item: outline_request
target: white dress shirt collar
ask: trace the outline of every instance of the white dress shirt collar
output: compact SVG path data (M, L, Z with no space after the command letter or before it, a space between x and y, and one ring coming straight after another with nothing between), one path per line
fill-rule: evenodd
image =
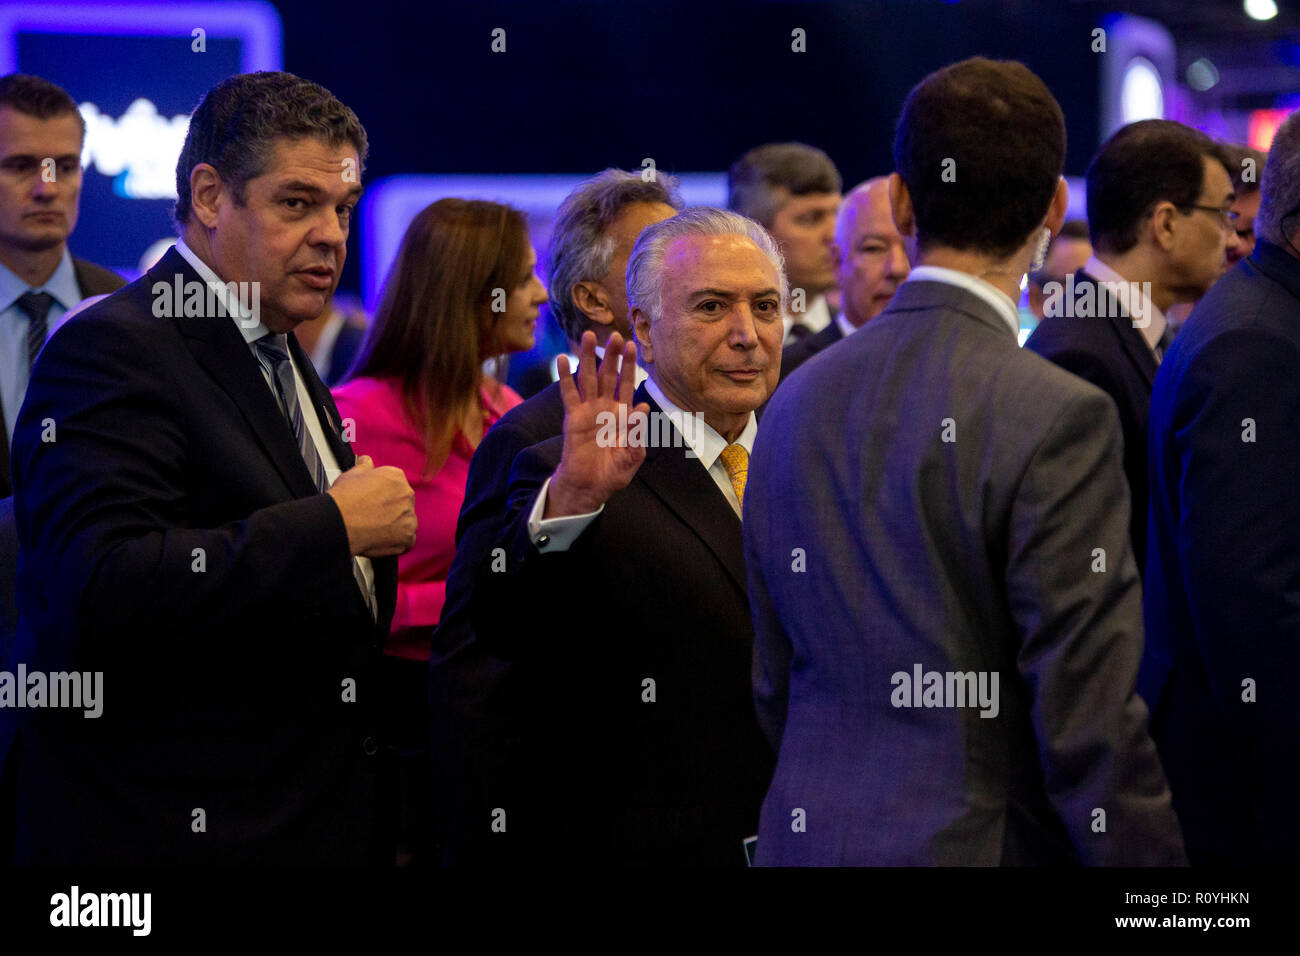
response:
M688 414L669 400L651 376L645 382L646 390L665 415L683 436L684 442L699 459L706 469L710 469L729 443L726 439L704 421L703 416L698 414L690 415L692 422L687 422ZM756 416L751 412L745 428L736 440L745 450L747 454L752 454L753 444L757 431ZM657 429L651 428L651 434L658 434Z
M1136 288L1145 305L1145 315L1149 316L1149 320L1145 326L1134 325L1142 334L1144 340L1150 349L1154 352L1167 326L1167 320L1163 313L1146 295L1143 284L1125 278L1094 255L1086 262L1081 271L1104 283L1118 284L1130 289Z
M49 293L62 310L70 310L81 301L82 297L77 281L71 254L65 244L61 258L54 271L45 283L32 287L0 262L0 312L9 309L24 294L29 291Z
M634 387L638 387L647 379L648 374L643 366L638 362L634 369ZM595 352L598 359L603 362L606 349L602 344L595 347ZM571 371L576 375L577 365L577 356L570 356L571 366Z
M791 344L790 330L796 324L802 325L814 334L825 328L832 320L832 315L828 300L824 293L814 298L807 306L805 312L792 314L788 313L782 317L785 335L784 344Z
M638 387L647 379L647 372L638 362L634 369L634 386ZM579 356L572 353L563 353L568 357L571 374L576 376L579 362ZM551 378L553 382L559 382L558 355L551 360L550 367ZM605 346L597 345L594 350L598 360L604 361Z
M254 320L252 313L244 309L237 295L231 295L231 288L180 238L174 248L195 270L203 281L212 289L218 303L227 315L232 318L247 343L252 343L271 332L258 320Z
M949 268L930 265L915 266L905 281L936 281L958 286L978 296L991 306L1008 325L1014 336L1019 337L1019 311L1014 301L1002 291L986 281L974 275Z
M854 326L847 318L842 310L835 314L835 321L840 331L843 338L849 337L853 332L857 331L860 326Z

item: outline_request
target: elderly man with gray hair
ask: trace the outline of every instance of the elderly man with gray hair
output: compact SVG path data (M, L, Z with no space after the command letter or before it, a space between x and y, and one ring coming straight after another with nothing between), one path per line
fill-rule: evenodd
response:
M472 459L456 536L456 555L449 574L443 615L433 641L431 671L432 753L440 781L445 851L451 860L465 857L460 846L471 832L460 823L465 807L475 803L463 724L466 714L475 709L473 689L488 686L486 680L470 679L463 672L455 652L474 638L469 606L480 570L495 565L491 548L505 521L507 488L513 460L524 448L561 434L565 408L556 382L510 411L484 437ZM550 308L575 352L585 331L595 334L597 355L613 333L631 337L625 288L626 267L635 241L645 227L673 216L682 206L676 179L660 173L647 182L641 175L611 168L580 184L565 198L557 213L548 252ZM634 371L643 378L644 370L634 366Z
M1300 457L1300 247L1300 113L1293 113L1277 131L1263 173L1254 250L1210 288L1170 347L1155 379L1149 421L1150 531L1145 584L1146 645L1138 689L1151 707L1151 731L1165 766L1192 864L1252 865L1293 861L1300 852L1300 828L1294 796L1300 783L1300 505L1295 473Z
M777 245L759 224L731 212L699 207L647 228L636 243L628 269L627 293L637 345L615 333L597 370L594 334L584 333L576 378L563 358L560 385L565 411L563 434L524 451L511 467L508 521L497 541L500 569L481 569L472 607L477 642L458 651L473 673L503 674L465 734L482 748L509 748L509 771L488 782L471 823L497 851L533 861L551 858L623 865L744 865L743 841L756 831L758 809L772 769L772 755L757 726L749 688L752 634L745 583L740 520L748 457L757 428L754 412L775 386L788 290ZM617 614L595 612L589 599L557 607L556 598L616 596ZM632 374L639 345L650 378L636 389ZM479 764L508 765L491 756Z
M805 336L786 346L782 355L781 376L782 382L797 368L821 351L846 338L885 309L911 270L907 242L894 223L889 201L887 176L878 176L859 184L845 196L836 218L835 240L838 251L837 281L842 293L842 307L834 313L833 321L819 332Z

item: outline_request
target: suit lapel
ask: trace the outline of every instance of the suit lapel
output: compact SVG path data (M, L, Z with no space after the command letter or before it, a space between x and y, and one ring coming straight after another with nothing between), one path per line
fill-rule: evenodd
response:
M685 453L690 449L683 447L650 447L636 477L695 533L711 551L742 593L746 593L746 581L741 524L728 502L698 458L687 458ZM646 402L650 405L651 415L663 414L643 385L637 390L634 403Z
M185 342L197 361L221 388L240 411L296 499L318 494L314 480L307 469L296 440L249 347L232 318L222 314L204 316L179 316L175 318ZM173 247L148 274L152 283L164 283L171 291L178 275L183 284L194 282L207 287L181 255Z
M309 395L323 435L332 452L341 472L349 470L355 465L356 456L350 444L342 439L340 416L331 394L320 378L310 360L293 334L286 337L289 350ZM374 588L379 607L379 612L374 633L378 646L382 646L390 628L396 602L397 580L397 557L371 558L371 566L374 577Z
M1076 288L1080 281L1087 281L1095 286L1098 312L1107 318L1118 336L1123 350L1147 383L1149 389L1153 387L1157 369L1156 360L1140 330L1133 326L1131 317L1110 291L1093 277L1081 271L1076 274ZM1107 298L1107 308L1102 308L1102 296Z
M3 408L0 406L0 497L7 497L12 494L12 481L10 471L10 452L6 422Z

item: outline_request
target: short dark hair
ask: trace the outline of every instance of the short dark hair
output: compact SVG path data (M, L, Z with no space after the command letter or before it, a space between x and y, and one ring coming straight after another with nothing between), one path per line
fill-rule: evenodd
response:
M1086 173L1086 203L1092 241L1097 250L1112 254L1123 254L1137 245L1141 224L1159 202L1168 201L1189 215L1204 188L1204 157L1220 163L1231 177L1228 159L1221 147L1207 135L1173 120L1150 119L1129 124L1111 136L1092 159Z
M257 72L232 76L210 89L193 113L176 169L177 200L175 218L182 227L188 222L192 205L190 174L201 162L213 166L225 181L231 184L236 200L242 203L245 184L265 172L275 139L318 138L333 146L350 143L356 147L362 165L369 149L366 133L354 112L318 84L286 72Z
M1222 143L1221 147L1229 164L1229 172L1232 178L1234 192L1238 198L1258 190L1260 181L1267 161L1268 153L1245 144ZM1250 179L1244 178L1247 170L1251 172Z
M50 119L70 113L77 117L84 140L86 124L71 96L61 87L40 77L17 73L13 73L0 78L0 107L8 107L20 113L40 119Z
M1042 80L1019 62L972 58L947 66L927 76L910 91L903 105L894 140L895 168L908 189L915 218L919 249L935 245L961 250L976 249L1004 257L1022 246L1047 213L1064 167L1066 135L1063 111Z
M789 196L801 196L819 193L838 193L842 191L842 177L829 157L823 150L801 143L791 142L765 144L750 150L731 165L728 176L728 208L758 222L769 230L786 197L779 191L784 189Z

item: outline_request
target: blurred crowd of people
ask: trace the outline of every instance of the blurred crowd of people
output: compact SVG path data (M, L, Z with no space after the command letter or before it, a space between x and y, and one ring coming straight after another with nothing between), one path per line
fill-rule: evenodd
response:
M494 201L442 198L411 220L370 321L335 300L369 143L354 112L318 85L284 72L237 75L212 88L194 113L177 168L179 240L132 283L72 255L84 123L66 92L35 76L0 78L0 390L7 436L0 462L0 675L0 853L24 864L214 863L527 865L558 860L616 865L1017 864L1163 865L1282 862L1300 850L1288 796L1296 775L1300 552L1293 472L1300 459L1300 248L1300 118L1283 122L1268 155L1163 119L1128 124L1102 143L1086 170L1087 221L1066 219L1065 117L1045 84L1020 63L971 58L925 76L901 105L890 169L847 190L828 155L805 143L766 143L730 167L728 208L685 207L672 175L607 169L578 185L558 209L541 279L523 213ZM532 349L544 306L570 343L551 384L525 399L503 382L503 359ZM102 672L107 701L99 718L34 701L20 676ZM189 285L217 291L215 309L196 299L158 304ZM1022 348L1022 300L1035 326Z

